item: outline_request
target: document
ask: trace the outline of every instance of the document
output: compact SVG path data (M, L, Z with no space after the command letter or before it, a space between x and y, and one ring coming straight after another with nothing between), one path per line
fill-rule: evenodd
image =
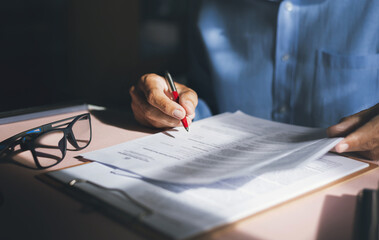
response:
M339 142L342 138L327 138L325 129L310 128L274 122L253 117L239 111L234 113L226 113L193 123L189 133L180 127L153 135L92 152L81 154L84 158L102 163L137 175L147 179L172 183L191 184L209 184L218 182L226 179L246 176L261 168L268 166L267 171L272 171L276 169L291 168L319 158L326 153Z
M201 185L179 184L159 182L142 178L126 171L94 162L46 174L68 185L76 180L77 184L71 186L80 189L101 200L105 203L118 209L116 212L134 216L136 220L142 222L172 238L179 239L185 239L205 232L226 224L234 222L310 191L339 179L369 166L369 164L329 153L318 159L314 159L291 168L279 168L273 169L270 165L253 171L242 177L231 178L210 184ZM145 206L145 210L137 206L135 202ZM120 191L128 195L129 199L120 194Z

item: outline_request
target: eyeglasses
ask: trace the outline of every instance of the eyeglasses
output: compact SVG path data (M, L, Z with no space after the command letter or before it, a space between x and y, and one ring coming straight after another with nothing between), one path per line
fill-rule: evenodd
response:
M57 121L40 126L20 133L1 142L0 143L0 158L16 152L30 152L33 158L36 167L42 169L51 167L61 162L65 156L67 150L75 151L83 149L88 146L92 137L90 113L83 114ZM21 163L25 165L29 164Z

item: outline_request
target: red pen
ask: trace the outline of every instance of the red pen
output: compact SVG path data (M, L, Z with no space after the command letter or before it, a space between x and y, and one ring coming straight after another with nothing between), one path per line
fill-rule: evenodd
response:
M173 95L174 101L177 101L175 102L179 103L179 95L177 91L176 87L172 78L169 72L167 70L165 73L165 77L169 84ZM189 128L188 123L186 117L184 117L181 121L183 125L187 132L189 131Z

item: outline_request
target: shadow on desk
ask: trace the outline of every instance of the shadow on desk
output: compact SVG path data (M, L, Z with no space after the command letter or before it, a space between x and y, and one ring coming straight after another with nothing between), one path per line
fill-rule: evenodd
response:
M161 130L145 127L138 123L135 119L132 112L119 110L120 109L107 109L105 110L90 110L90 113L100 121L105 124L117 127L124 129L135 131L147 133L151 133L151 134L159 132Z
M354 233L354 226L355 212L357 197L352 195L333 196L329 195L325 199L319 222L318 233L317 239L321 240L330 239L353 239Z

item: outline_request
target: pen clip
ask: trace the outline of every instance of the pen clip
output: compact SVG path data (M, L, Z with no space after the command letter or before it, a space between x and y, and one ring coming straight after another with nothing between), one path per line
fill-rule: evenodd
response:
M177 92L177 90L173 80L170 73L167 71L165 73L165 77L168 82L172 92Z

